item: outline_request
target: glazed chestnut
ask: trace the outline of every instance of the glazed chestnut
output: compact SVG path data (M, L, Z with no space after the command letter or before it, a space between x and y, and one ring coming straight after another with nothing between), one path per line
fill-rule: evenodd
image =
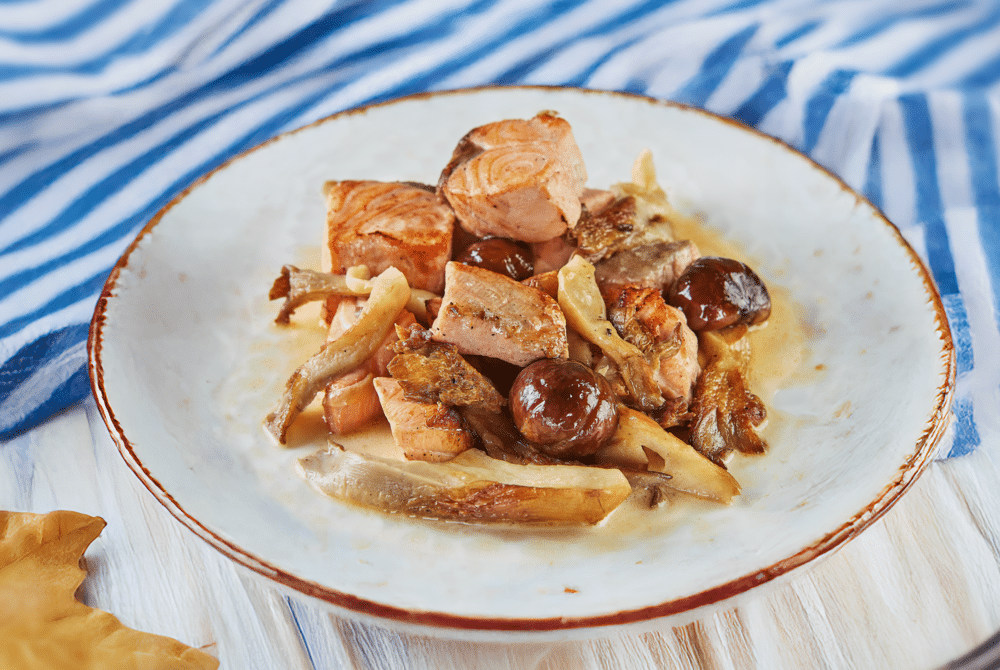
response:
M594 453L615 433L618 421L617 402L609 381L580 362L558 359L541 359L524 368L516 378L510 392L509 402L515 425L527 439L537 444L539 450L551 456L572 459L580 458Z
M762 280L746 264L733 259L718 257L701 257L693 262L672 285L666 297L668 302L684 312L689 326L693 331L715 330L738 324L752 325L762 323L770 316L771 304L768 292Z
M483 239L472 244L454 260L469 265L484 268L520 281L533 275L533 263L530 251L513 240L506 238L493 237Z

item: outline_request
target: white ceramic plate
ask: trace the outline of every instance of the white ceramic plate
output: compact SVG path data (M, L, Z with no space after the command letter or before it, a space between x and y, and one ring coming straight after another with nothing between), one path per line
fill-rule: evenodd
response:
M414 97L337 116L267 143L207 176L150 222L109 277L90 332L91 371L95 395L122 456L145 485L181 522L233 560L284 586L334 604L344 612L449 635L527 631L565 635L674 615L740 594L816 558L847 541L890 507L926 465L945 427L954 374L952 344L939 299L923 266L892 225L840 181L782 143L698 110L625 95L561 89L520 88L463 91ZM305 325L289 330L271 324L277 308L265 295L283 263L316 266L324 212L319 186L327 179L359 178L435 182L458 140L472 127L501 118L527 117L552 109L571 122L595 188L626 180L641 148L651 148L661 181L680 210L703 216L708 226L736 243L773 290L791 296L808 337L796 376L770 398L772 451L759 458L737 458L731 467L745 491L731 506L696 505L657 511L606 528L532 532L413 520L350 507L314 493L296 474L293 463L325 440L321 432L298 434L293 450L275 447L259 427L290 374L315 347L317 331Z

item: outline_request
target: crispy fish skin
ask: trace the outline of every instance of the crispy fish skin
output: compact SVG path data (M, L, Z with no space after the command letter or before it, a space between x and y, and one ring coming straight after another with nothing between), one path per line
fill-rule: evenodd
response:
M461 140L439 182L439 193L451 205L462 227L478 237L494 236L511 238L532 243L549 240L562 234L579 219L586 175L583 159L568 123L553 115L541 114L529 120L505 120L474 129Z
M350 266L366 265L373 274L380 273L391 265L402 271L411 287L439 293L444 282L443 267L451 256L455 215L449 206L438 199L433 190L409 183L346 180L326 182L323 188L327 203L327 221L321 263L324 272L343 273Z
M683 217L669 202L665 193L656 181L651 155L647 149L642 151L633 166L633 181L611 185L610 191L615 198L612 203L596 211L588 210L571 232L578 245L577 253L593 263L597 263L621 251L658 243L674 241L673 222Z
M487 270L451 261L446 268L446 283L441 309L431 327L433 341L453 343L461 354L481 355L500 359L522 367L541 358L568 358L568 343L565 317L557 302L540 290Z

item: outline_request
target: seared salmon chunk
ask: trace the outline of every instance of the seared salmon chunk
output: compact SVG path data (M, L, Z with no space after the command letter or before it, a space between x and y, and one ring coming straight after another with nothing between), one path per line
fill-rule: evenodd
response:
M541 358L564 358L569 355L565 316L555 300L538 288L526 285L492 271L451 261L446 267L445 290L440 311L431 328L433 340L454 344L460 353L487 356L523 366Z
M396 267L403 273L411 287L439 293L444 283L444 266L451 256L455 217L450 207L438 199L432 189L409 183L387 183L372 181L329 181L324 185L327 207L326 235L322 249L323 271L342 274L351 266L366 265L373 276L390 266Z
M447 461L473 445L473 435L464 426L455 410L440 403L426 403L407 400L399 381L388 377L379 377L374 379L374 386L396 442L408 460L419 460L435 462Z
M455 150L452 160L442 173L438 190L452 206L462 227L477 237L507 237L526 242L541 242L559 236L579 219L586 175L584 163L568 123L558 117L543 114L528 120L507 120L476 128L464 137Z

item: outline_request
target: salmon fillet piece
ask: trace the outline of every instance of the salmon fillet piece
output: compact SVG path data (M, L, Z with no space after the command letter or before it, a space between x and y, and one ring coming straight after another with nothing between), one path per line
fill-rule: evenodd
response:
M620 251L603 260L595 263L595 277L601 287L614 285L621 286L630 285L667 290L692 262L701 256L698 247L690 239L671 242L660 242Z
M454 344L460 353L487 356L503 360L522 367L540 358L565 358L569 355L565 316L556 301L541 290L488 270L450 261L446 267L445 290L440 310L431 327L432 340Z
M418 288L440 293L444 283L443 268L451 256L455 217L450 207L436 196L432 188L413 184L350 180L325 182L323 190L327 203L326 233L322 250L321 267L323 271L342 274L351 266L366 265L373 276L393 265L404 274L411 288Z
M331 434L346 434L366 427L382 415L382 408L373 383L374 378L387 375L388 364L395 355L394 347L399 338L393 328L383 340L374 354L365 364L330 381L325 390L323 401L324 420ZM349 328L358 318L365 302L365 298L344 298L339 303L331 321L327 341L333 341ZM403 311L394 323L407 328L416 322L411 312Z
M582 185L586 180L586 173L581 154L573 135L571 125L565 120L552 113L543 112L530 119L510 119L489 123L470 130L458 145L460 149L469 145L485 150L521 143L544 141L556 143L559 153L571 157L577 178Z
M382 415L381 406L373 385L373 376L365 369L357 369L331 382L326 388L323 402L324 420L330 433L337 435L346 434L365 428Z
M472 446L474 439L470 431L465 428L458 414L451 408L440 403L425 403L406 400L404 391L399 381L388 377L376 377L374 381L374 387L378 394L382 409L389 423L393 438L408 460L420 460L434 462L446 461Z
M665 399L679 399L687 403L691 402L693 389L701 370L698 360L698 338L687 325L686 317L682 311L666 303L659 289L635 286L604 288L604 295L608 308L609 318L624 339L638 347L649 361L654 373L654 378Z
M581 210L580 200L586 180L586 168L568 122L552 115L541 114L529 120L512 119L489 124L472 130L460 141L439 181L438 190L451 205L462 228L478 237L497 236L528 242L541 242L559 236L579 219Z

